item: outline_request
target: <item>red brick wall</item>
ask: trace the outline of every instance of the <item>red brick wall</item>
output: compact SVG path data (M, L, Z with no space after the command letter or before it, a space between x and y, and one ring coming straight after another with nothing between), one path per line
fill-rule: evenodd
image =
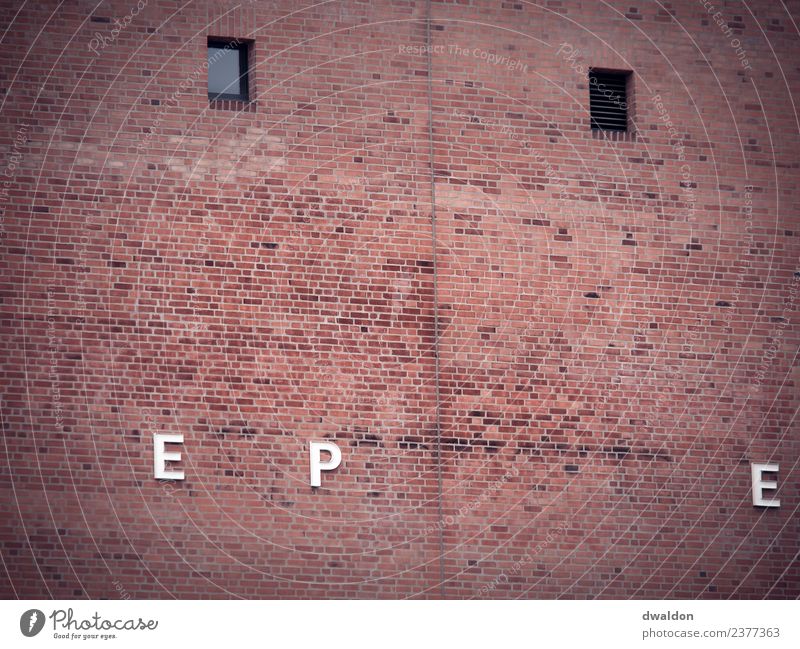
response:
M0 592L6 597L780 597L800 596L797 394L798 236L797 4L717 2L729 34L700 3L432 2L430 93L425 1L334 1L308 10L297 2L153 2L113 1L92 12L94 3L31 3L3 8L2 112L3 182L3 432ZM635 133L610 142L588 127L587 66L632 70ZM252 39L251 105L208 104L204 63L207 35ZM184 433L184 482L153 480L152 433ZM757 509L750 504L750 461L779 461L781 509ZM334 439L343 450L343 465L315 491L307 485L307 444L312 439Z

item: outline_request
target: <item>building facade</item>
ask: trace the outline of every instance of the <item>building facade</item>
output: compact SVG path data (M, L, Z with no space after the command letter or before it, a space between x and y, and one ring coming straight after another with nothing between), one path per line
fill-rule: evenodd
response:
M3 371L2 592L5 597L663 598L800 596L800 445L796 417L800 227L798 215L798 7L796 3L705 1L662 2L339 0L318 3L121 0L103 2L6 4L2 68L3 218L3 331L9 344ZM243 52L247 86L209 96L210 45ZM182 480L158 480L154 473L154 434L180 434ZM752 505L752 463L777 463L779 508ZM624 80L610 108L624 120L621 128L597 128L591 117L609 82L589 81L593 72ZM340 466L309 486L309 443L331 441L343 452Z

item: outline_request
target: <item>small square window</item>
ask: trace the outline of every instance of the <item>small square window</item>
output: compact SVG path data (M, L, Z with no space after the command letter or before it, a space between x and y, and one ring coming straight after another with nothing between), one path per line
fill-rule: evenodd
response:
M590 108L590 122L592 130L623 131L628 131L628 84L631 73L626 71L616 71L589 69Z
M248 101L249 97L248 62L248 44L237 40L212 39L208 38L208 95L210 100L231 100Z

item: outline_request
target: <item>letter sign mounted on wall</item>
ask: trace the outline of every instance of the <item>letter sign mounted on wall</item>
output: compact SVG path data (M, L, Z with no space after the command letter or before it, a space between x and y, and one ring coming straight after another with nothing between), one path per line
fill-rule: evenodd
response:
M763 495L763 490L766 489L772 490L777 489L777 481L764 481L761 475L765 472L770 472L777 473L779 469L779 464L761 463L751 463L752 489L752 501L754 506L765 507L780 507L780 499L765 499Z
M336 444L329 442L310 442L310 483L312 487L321 487L321 471L331 471L335 469L340 465L342 456L341 451ZM323 461L321 457L322 451L327 451L330 455L330 459Z
M182 444L184 439L182 434L163 434L155 433L153 437L154 443L154 473L155 479L176 480L185 480L184 472L179 470L172 471L166 469L166 461L177 462L181 460L181 452L167 452L165 448L166 443L177 444Z

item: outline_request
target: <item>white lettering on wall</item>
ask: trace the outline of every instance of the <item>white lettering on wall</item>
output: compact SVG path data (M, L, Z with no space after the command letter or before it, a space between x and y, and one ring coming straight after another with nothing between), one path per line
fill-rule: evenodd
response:
M177 444L182 444L184 439L182 434L167 434L155 433L153 437L154 445L154 469L155 479L178 480L185 480L184 472L180 470L166 470L166 461L177 462L181 460L181 452L167 452L165 447L166 443Z
M766 481L762 479L762 474L765 472L777 473L779 469L779 464L763 463L751 463L752 489L752 500L754 506L765 507L780 507L780 499L765 499L763 493L765 489L773 490L777 489L777 481Z
M317 487L321 486L321 471L331 471L335 469L340 465L342 457L341 451L337 445L331 442L310 442L310 483L312 487ZM330 459L323 461L321 455L323 450L330 454Z

